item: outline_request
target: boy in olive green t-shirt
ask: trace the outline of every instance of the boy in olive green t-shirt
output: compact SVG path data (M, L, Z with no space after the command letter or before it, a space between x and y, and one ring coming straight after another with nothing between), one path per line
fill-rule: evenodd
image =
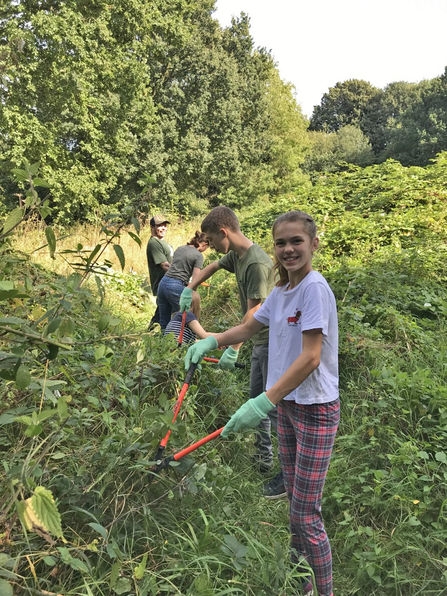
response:
M236 275L241 308L243 315L241 323L251 317L274 287L273 262L261 247L251 241L241 232L238 219L232 210L224 206L220 206L213 209L204 220L201 227L211 247L224 255L221 259L206 266L195 279L194 284L190 283L184 290L180 299L180 310L188 310L193 290L220 269L224 269ZM250 379L250 398L254 398L265 390L267 378L268 356L268 328L266 327L252 338L253 344ZM276 431L277 425L276 407L267 418L260 422L256 436L256 453L255 458L258 468L266 474L273 466L273 455L271 437L271 425ZM269 498L276 498L286 495L282 479L282 471L273 480L264 486L264 495ZM227 347L218 364L223 368L234 368L240 345Z

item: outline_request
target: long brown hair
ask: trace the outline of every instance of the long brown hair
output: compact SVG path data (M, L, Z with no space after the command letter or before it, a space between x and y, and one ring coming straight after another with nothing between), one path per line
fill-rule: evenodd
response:
M298 222L302 223L305 231L310 237L312 242L317 236L317 227L315 222L311 216L304 212L296 210L288 212L279 216L275 221L272 228L272 235L275 240L275 230L278 225L285 222ZM288 272L280 263L275 254L275 260L274 269L276 269L279 279L276 284L276 286L281 287L285 285L289 282Z

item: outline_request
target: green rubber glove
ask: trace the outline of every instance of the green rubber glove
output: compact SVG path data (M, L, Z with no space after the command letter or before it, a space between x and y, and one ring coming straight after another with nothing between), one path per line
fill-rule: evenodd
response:
M218 365L220 368L229 370L235 368L235 364L237 360L239 352L230 346L225 350L220 359Z
M222 431L221 436L224 438L228 437L230 432L236 432L250 428L255 428L259 425L260 421L266 417L270 411L276 407L263 392L255 398L250 399L242 405L230 419Z
M190 288L184 288L180 297L179 306L180 306L180 310L181 312L189 310L191 307L192 302L193 290Z
M199 363L208 352L218 347L218 343L214 336L209 336L205 339L203 339L191 345L188 350L185 357L185 369L189 370L191 363Z

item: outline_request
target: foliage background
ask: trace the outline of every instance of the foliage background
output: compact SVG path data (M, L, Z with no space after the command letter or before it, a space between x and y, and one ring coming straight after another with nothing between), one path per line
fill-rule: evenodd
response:
M288 565L287 506L283 501L265 502L260 491L263 480L251 467L252 437L249 433L209 444L149 484L148 473L159 440L170 426L172 404L183 378L183 353L172 339L144 332L154 306L145 299L135 301L140 271L108 272L109 278L102 300L88 280L78 287L76 274L57 275L20 252L20 234L14 247L4 245L0 280L2 393L0 437L4 475L1 491L4 504L0 537L6 552L0 560L1 580L22 593L115 594L289 594L297 575ZM339 311L342 420L326 485L323 509L334 552L335 591L344 596L358 594L411 596L444 593L447 579L445 489L447 478L447 425L445 361L447 297L445 287L446 215L446 154L428 167L406 168L393 161L367 168L354 168L319 179L309 195L285 195L259 213L240 212L243 231L271 251L270 226L277 214L297 206L309 210L319 222L322 247L314 263L334 288ZM196 376L168 446L169 454L220 426L248 394L246 371L226 375L208 364ZM237 321L240 317L233 280L220 271L209 289L202 288L204 326L217 331ZM15 508L33 495L40 485L53 494L64 537L24 529ZM53 359L45 341L67 344ZM41 336L40 343L14 333L10 329ZM14 374L8 377L8 360L15 359ZM241 359L248 362L250 347L244 345ZM56 262L63 258L63 249L55 254Z
M262 500L261 479L251 467L252 434L211 443L149 483L155 448L172 423L172 406L184 379L183 352L174 341L145 331L155 305L147 290L144 247L149 235L147 216L162 210L170 217L170 241L178 247L196 230L206 209L223 202L237 209L244 233L271 252L270 228L277 215L292 208L307 209L319 222L322 249L314 262L335 290L339 312L342 420L325 492L324 513L334 552L335 592L343 596L366 593L375 596L443 596L447 583L445 487L447 479L447 420L445 363L447 295L445 269L447 196L446 75L417 84L394 82L381 91L360 80L340 82L324 96L308 124L303 117L290 85L281 80L270 53L255 46L246 14L223 30L213 18L213 0L98 1L20 0L0 6L0 214L3 218L0 234L0 449L2 456L0 531L0 594L166 595L285 595L295 591L299 573L288 566L287 504ZM246 373L226 374L207 365L196 376L169 443L169 454L222 425L248 394ZM204 327L218 332L241 319L234 280L221 271L202 292ZM248 364L249 346L242 347L241 359Z

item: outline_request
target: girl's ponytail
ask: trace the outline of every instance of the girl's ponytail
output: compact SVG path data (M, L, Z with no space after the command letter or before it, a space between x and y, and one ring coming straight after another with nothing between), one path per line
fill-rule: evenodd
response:
M189 242L187 242L187 245L191 245L195 247L196 248L198 248L200 243L207 242L205 233L204 232L196 231L194 237L191 238Z

